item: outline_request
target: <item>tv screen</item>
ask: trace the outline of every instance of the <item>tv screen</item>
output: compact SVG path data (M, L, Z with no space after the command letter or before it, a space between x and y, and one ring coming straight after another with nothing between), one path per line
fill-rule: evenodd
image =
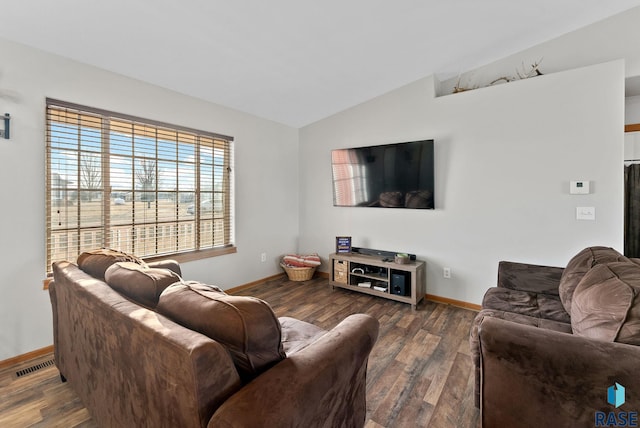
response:
M378 207L393 208L434 209L434 140L429 140L418 141L372 146L331 150L333 187L333 206L354 207Z

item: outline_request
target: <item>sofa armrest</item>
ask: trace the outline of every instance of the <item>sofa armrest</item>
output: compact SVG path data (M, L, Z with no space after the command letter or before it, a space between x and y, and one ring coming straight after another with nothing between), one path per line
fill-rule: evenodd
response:
M364 426L366 412L366 374L368 358L378 334L379 323L375 318L364 314L356 314L348 317L330 331L304 349L281 361L248 384L224 403L214 414L207 427L254 427L258 426L281 427L305 427Z
M178 275L182 277L180 265L177 261L170 259L155 261L147 263L148 266L152 268L161 268L168 269L172 271Z
M640 407L640 377L637 372L640 367L640 347L618 343L604 342L515 323L487 316L479 327L481 363L481 417L483 427L503 427L512 426L529 427L552 426L594 426L596 411L608 413L616 409L607 403L607 388L617 383L626 388L626 402L618 411L637 411Z
M537 265L504 261L500 261L498 268L498 287L510 288L516 290L556 295L560 294L558 290L560 281L564 268Z

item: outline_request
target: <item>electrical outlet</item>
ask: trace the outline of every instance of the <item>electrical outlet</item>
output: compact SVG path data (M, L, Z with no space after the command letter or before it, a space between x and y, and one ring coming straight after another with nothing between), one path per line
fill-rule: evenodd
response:
M443 272L443 276L448 279L451 278L451 269L448 267L444 267Z
M263 252L262 254L261 252L260 259L261 257L261 262L266 262L267 260L267 253Z

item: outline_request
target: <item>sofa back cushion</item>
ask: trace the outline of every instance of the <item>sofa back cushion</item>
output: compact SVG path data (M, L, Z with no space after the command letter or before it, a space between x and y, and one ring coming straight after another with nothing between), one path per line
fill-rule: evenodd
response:
M281 326L270 306L260 299L244 296L231 296L214 287L195 282L170 285L161 295L157 307L158 312L191 329L199 332L221 343L228 349L243 382L249 381L285 357L281 339Z
M640 266L629 262L616 262L614 263L596 265L586 273L575 289L572 305L571 318L572 329L574 334L594 339L612 342L613 341L636 345L640 345Z
M86 273L94 277L104 281L106 270L113 264L117 262L130 262L145 266L145 262L137 257L120 251L102 248L81 253L77 259L77 265Z
M157 304L162 291L170 285L181 280L180 276L172 270L163 268L153 268L135 263L131 262L117 262L108 267L105 273L105 280L112 288L136 302L151 309L155 308Z
M572 302L574 291L578 284L587 272L595 265L619 261L628 261L630 260L612 248L608 247L597 246L595 247L588 247L581 251L572 258L567 265L562 274L559 285L559 293L561 301L567 313L571 313Z

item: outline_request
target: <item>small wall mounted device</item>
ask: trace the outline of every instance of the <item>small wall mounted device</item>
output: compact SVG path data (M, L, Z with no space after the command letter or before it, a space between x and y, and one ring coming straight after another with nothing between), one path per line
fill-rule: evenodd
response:
M582 180L584 181L571 181L570 184L570 194L589 194L590 192L590 181L586 181Z

